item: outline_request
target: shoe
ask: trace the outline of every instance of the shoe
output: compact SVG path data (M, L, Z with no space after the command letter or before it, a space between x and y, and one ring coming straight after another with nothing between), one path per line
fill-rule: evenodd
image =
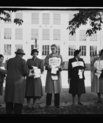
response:
M78 105L84 105L80 102L78 102Z
M99 100L95 103L100 104L103 102L100 100Z
M59 106L55 106L55 108L61 108Z

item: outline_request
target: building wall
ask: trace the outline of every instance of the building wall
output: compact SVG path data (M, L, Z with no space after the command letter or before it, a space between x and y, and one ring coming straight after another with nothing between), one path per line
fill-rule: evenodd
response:
M36 28L34 29L38 29L38 35L37 43L39 47L39 57L43 59L45 58L45 54L43 57L42 52L42 46L45 45L49 45L49 46L55 43L56 44L60 46L60 52L62 56L64 61L68 61L69 58L73 57L73 55L69 56L68 53L68 47L72 45L75 45L75 48L78 49L80 45L86 46L86 56L82 56L84 59L86 63L90 63L90 46L97 46L97 54L102 47L103 45L102 40L103 30L97 33L97 41L90 41L90 37L87 37L86 41L80 41L80 30L85 30L89 27L88 25L84 26L81 26L76 32L76 36L75 40L70 41L69 32L69 31L67 28L69 20L72 18L73 13L78 12L76 11L57 11L52 10L48 11L34 10L24 10L19 13L23 13L18 16L22 17L22 18L24 22L21 26L17 25L12 22L7 23L0 21L0 53L4 54L5 58L6 59L7 59L14 56L15 54L16 49L15 48L15 44L19 44L23 45L24 52L27 54L23 57L26 59L32 56L30 55L31 51L31 45L35 44L35 40L31 40L31 29ZM20 29L22 29L23 33L22 34L22 39L15 40L15 31L17 28ZM43 40L42 33L43 33L43 29L49 29L50 33L50 35L49 40ZM4 52L4 44L11 44L11 55L5 55ZM4 32L5 28L10 28L11 30L11 39L4 39ZM59 29L60 31L60 40L54 40L53 37L53 30L55 29ZM38 24L32 24L32 13L38 13L39 20ZM60 14L60 24L54 24L53 21L54 14ZM43 15L44 13L49 15L49 24L43 24ZM16 13L11 13L12 17L12 19L15 18ZM49 53L50 51L50 46L49 48ZM18 13L20 12L19 11L17 12ZM82 31L81 32L82 34Z

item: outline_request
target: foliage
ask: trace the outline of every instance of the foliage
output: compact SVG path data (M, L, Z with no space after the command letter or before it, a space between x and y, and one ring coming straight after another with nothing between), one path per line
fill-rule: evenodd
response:
M10 22L11 21L11 17L10 13L18 11L16 10L15 10L11 9L13 10L8 10L0 9L0 20L3 20L5 22ZM13 20L15 24L21 25L23 22L23 20L19 18L14 18L14 20Z
M86 34L90 35L89 36L94 33L97 33L97 31L102 29L103 17L103 11L99 9L94 9L96 10L92 9L87 9L89 10L86 9L84 10L79 10L79 12L73 15L75 16L69 21L69 26L66 28L70 30L70 34L74 35L73 34L75 33L77 28L78 28L82 25L86 25L89 20L89 23L91 27L92 28L87 29Z

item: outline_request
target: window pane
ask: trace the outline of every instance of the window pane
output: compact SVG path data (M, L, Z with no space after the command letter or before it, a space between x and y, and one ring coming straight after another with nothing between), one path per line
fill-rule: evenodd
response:
M53 17L53 24L56 24L57 25L61 23L61 18L60 14L54 14Z
M11 44L4 44L4 55L11 55Z
M17 50L18 49L23 49L23 45L21 44L16 44L15 47L16 52Z
M87 39L86 35L86 31L84 30L80 30L80 41L86 41Z
M86 46L80 46L81 52L81 56L86 56Z
M16 29L15 32L15 39L18 40L22 40L23 38L23 34L22 29Z
M38 24L39 22L39 14L37 13L32 13L31 23L34 24Z
M42 55L48 55L49 53L49 45L43 45L42 48Z
M49 29L43 29L42 36L44 41L45 40L49 40L50 38L50 34Z
M60 29L54 29L53 32L53 40L60 40Z
M90 46L90 56L97 56L97 46Z
M76 46L74 45L70 45L68 48L68 54L69 56L73 56L74 54L74 53Z
M16 12L15 14L15 18L23 19L23 14L20 12Z
M49 24L49 20L50 16L49 13L43 13L43 24Z
M38 29L31 29L31 40L39 39L38 38Z
M5 28L4 31L4 39L11 39L11 28Z

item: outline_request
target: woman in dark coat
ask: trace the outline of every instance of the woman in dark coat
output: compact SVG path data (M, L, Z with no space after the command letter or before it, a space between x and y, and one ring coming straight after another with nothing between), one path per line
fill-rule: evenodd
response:
M68 68L68 81L70 82L69 85L70 83L69 93L73 94L72 95L72 100L73 98L72 102L74 106L75 102L75 96L78 95L78 104L81 105L82 105L81 100L80 102L81 96L84 92L85 94L85 89L84 78L85 80L84 76L85 64L82 58L80 58L80 50L76 50L74 53L74 58L69 59Z
M10 58L7 62L7 74L6 81L5 92L5 96L4 100L5 98L6 108L6 112L9 114L13 113L17 114L21 114L22 112L23 106L25 95L25 86L26 82L25 80L25 76L27 76L29 71L25 60L21 57L23 57L23 55L25 55L24 51L22 49L18 49L15 53L16 53L16 56L14 58Z
M0 96L3 96L3 85L5 76L7 72L5 68L6 67L4 63L3 64L4 57L1 53L0 55ZM3 106L1 104L0 102L0 106Z
M30 69L33 73L33 75L27 77L26 82L26 96L28 107L31 107L30 102L32 98L33 100L33 107L35 107L35 104L36 100L41 98L43 94L42 86L41 77L42 76L35 77L35 72L34 74L33 68L34 67L39 70L40 70L40 74L39 72L40 75L44 70L43 61L41 59L37 58L38 52L38 50L37 49L33 49L31 52L32 58L27 60L27 64L29 69L29 71Z

